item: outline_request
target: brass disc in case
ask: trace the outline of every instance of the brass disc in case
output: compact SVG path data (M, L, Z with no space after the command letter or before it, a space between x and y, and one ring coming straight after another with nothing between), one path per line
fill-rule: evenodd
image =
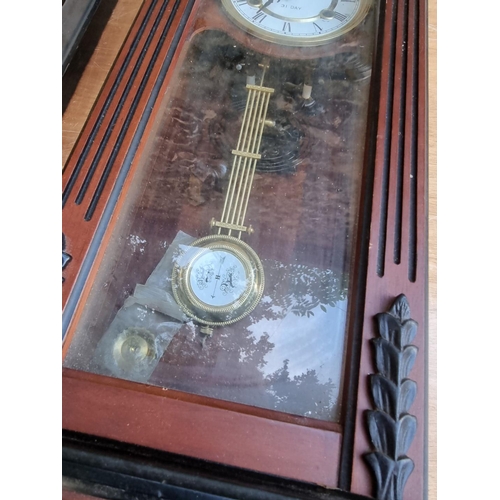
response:
M125 330L118 335L113 346L113 356L118 366L125 371L135 371L149 365L156 357L156 350L153 333L144 328L132 327Z
M256 307L262 296L264 287L264 273L261 261L253 249L247 244L235 237L224 235L210 235L197 240L184 250L175 263L172 276L172 286L175 299L186 315L203 325L222 326L234 323L245 317Z

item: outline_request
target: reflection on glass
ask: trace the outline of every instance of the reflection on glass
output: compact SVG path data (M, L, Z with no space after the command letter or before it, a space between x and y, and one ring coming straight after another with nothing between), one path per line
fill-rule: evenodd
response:
M194 36L181 57L179 68L163 101L162 108L106 250L83 311L75 326L65 364L69 367L307 417L338 422L346 341L347 313L359 201L369 80L362 72L353 78L349 40L330 56L313 61L269 58L265 84L275 89L267 114L269 121L264 130L246 218L255 231L242 237L261 260L266 283L261 300L248 315L229 325L215 328L212 335L206 338L175 300L171 277L176 263L195 240L210 234L210 220L222 212L231 166L231 152L237 142L246 96L245 86L263 56L238 44L223 32L207 31ZM186 285L198 300L213 308L229 307L248 292L249 271L231 251L220 249L198 252ZM304 79L314 82L311 97L303 98Z

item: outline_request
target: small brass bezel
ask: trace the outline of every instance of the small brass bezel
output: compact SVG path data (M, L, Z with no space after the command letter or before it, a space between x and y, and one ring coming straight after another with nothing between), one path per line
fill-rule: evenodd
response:
M131 327L121 332L115 340L113 347L113 356L118 366L125 371L129 371L145 365L155 359L157 354L156 351L154 336L147 328ZM142 341L142 345L145 350L143 357L135 359L132 358L126 359L123 354L123 347L133 338Z
M175 299L185 314L202 325L217 326L224 326L237 322L246 316L256 307L262 296L265 282L263 266L255 251L247 244L239 239L228 235L209 235L193 242L190 246L191 251L187 252L176 261L172 274L172 284L173 294ZM199 300L192 290L190 282L190 275L194 265L198 259L208 251L215 251L223 250L232 254L240 261L245 269L248 282L244 292L231 304L223 306L211 306Z

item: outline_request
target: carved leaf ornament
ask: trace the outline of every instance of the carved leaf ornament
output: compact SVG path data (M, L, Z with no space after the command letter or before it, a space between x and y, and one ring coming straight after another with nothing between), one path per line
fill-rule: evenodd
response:
M374 350L377 373L370 375L370 386L375 409L366 412L369 435L375 450L364 455L374 474L376 483L375 497L380 500L403 500L404 487L414 468L414 462L406 455L416 433L417 423L416 417L408 413L415 399L418 385L408 377L414 365L418 350L411 342L416 334L418 324L410 318L410 308L406 297L402 294L397 297L389 312L376 314L379 337L371 340Z

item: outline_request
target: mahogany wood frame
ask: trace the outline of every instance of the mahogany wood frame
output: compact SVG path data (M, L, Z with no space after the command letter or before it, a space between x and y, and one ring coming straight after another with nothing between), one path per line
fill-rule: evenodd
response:
M66 369L63 373L63 425L66 429L219 462L368 496L374 495L374 482L363 456L373 448L366 426L366 411L373 407L368 376L375 371L369 340L376 337L374 316L390 308L395 298L402 293L407 297L413 318L420 326L413 342L420 351L411 375L419 387L412 411L418 422L416 435L407 453L416 466L405 488L404 499L425 499L426 480L425 407L426 382L425 378L427 313L426 294L427 272L427 132L426 2L418 0L389 0L381 5L377 54L372 79L370 126L366 159L369 174L364 181L364 200L357 257L356 295L352 301L351 324L344 423L343 428L315 428L294 419L275 420L265 412L249 414L228 405L217 405L203 398ZM65 328L83 304L97 267L91 268L96 256L109 237L106 228L113 211L120 212L120 191L126 191L144 144L153 120L150 109L166 88L182 42L183 32L196 0L146 0L63 173L63 229L66 239L66 251L72 258L64 270L63 300ZM202 433L197 431L202 420L205 426ZM133 409L141 406L140 415Z

